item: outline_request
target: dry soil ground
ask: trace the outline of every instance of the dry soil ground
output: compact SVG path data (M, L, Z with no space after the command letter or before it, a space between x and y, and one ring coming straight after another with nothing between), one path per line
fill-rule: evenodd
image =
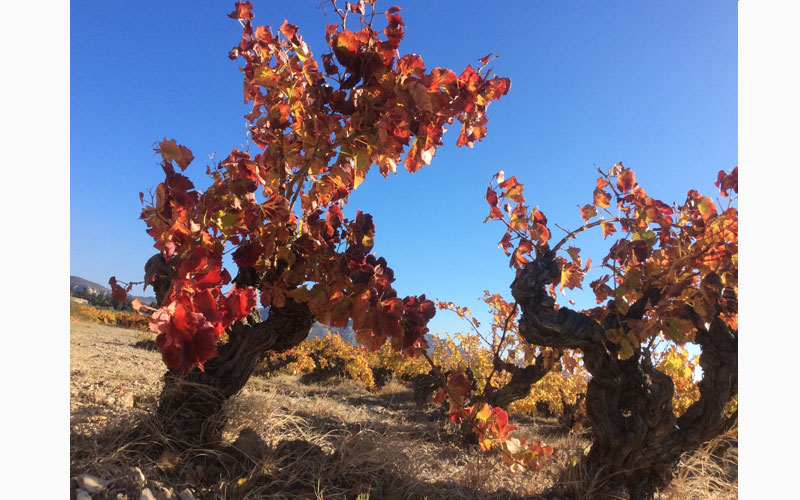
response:
M470 499L531 498L553 484L562 469L575 460L589 443L584 437L562 432L552 420L514 417L518 435L545 441L559 450L549 464L539 471L512 472L495 458L461 444L446 420L437 419L434 407L418 408L408 387L392 382L376 395L347 380L323 385L301 385L294 376L254 377L229 403L223 443L207 449L192 449L179 454L169 451L169 441L150 416L160 393L164 368L159 353L134 347L144 334L136 331L75 321L71 323L70 499L212 499L255 498ZM708 461L694 462L687 456L680 488L666 493L661 498L736 498L736 480L729 475L710 474Z

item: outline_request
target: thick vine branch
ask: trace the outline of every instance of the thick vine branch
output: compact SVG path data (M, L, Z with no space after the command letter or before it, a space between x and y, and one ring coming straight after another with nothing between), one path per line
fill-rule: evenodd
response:
M555 301L545 290L546 285L560 278L561 272L554 260L554 253L549 251L527 264L511 285L512 294L522 310L522 316L519 322L519 334L532 345L548 346L563 349L592 349L605 342L604 327L587 316L567 308L555 309Z
M503 370L511 373L512 377L504 386L488 395L487 399L489 404L496 407L506 408L510 403L527 397L530 393L531 387L548 373L558 361L561 355L560 350L558 356L545 358L543 354L538 355L533 363L523 368L509 363L503 363Z

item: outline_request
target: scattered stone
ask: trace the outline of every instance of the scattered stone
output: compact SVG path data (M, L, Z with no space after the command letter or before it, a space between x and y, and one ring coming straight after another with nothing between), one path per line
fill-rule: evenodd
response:
M116 403L116 399L112 396L111 396L106 399L106 403L110 406L112 406Z
M141 492L139 500L157 500L149 488L145 488L141 490Z
M78 488L80 489L77 489L76 500L92 500L92 498L86 490Z
M140 487L144 487L146 483L146 479L143 473L139 467L133 467L131 474L136 485Z
M180 500L196 500L196 499L192 492L187 488L186 488L180 492L179 495Z
M134 405L134 394L131 392L127 392L121 396L120 402L124 408L132 408Z
M103 480L99 478L86 474L82 474L78 476L78 482L81 488L90 494L98 493L104 490L110 481Z

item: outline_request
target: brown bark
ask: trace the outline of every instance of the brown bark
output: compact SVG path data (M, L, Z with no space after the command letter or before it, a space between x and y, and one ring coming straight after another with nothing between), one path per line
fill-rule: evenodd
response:
M523 399L529 395L533 385L546 375L552 368L557 360L546 362L542 355L536 357L534 364L522 368L509 363L503 363L503 369L511 374L511 379L504 386L489 394L487 402L492 406L506 409L512 402Z
M529 263L512 284L512 293L523 311L519 326L520 335L533 345L579 349L583 352L585 366L592 376L587 388L586 407L591 424L592 447L584 462L589 473L604 478L606 498L648 499L669 482L671 472L684 452L697 449L700 445L730 429L735 419L725 417L725 406L737 392L737 369L738 333L716 318L708 327L699 324L696 340L703 350L699 361L705 375L700 383L700 398L681 418L675 419L672 409L673 384L669 377L652 366L649 355L638 352L627 360L618 360L616 346L605 339L605 329L617 327L615 315L611 315L608 323L602 325L589 317L567 308L557 308L544 286L560 274L551 252ZM658 301L658 291L648 290L642 300L632 305L625 316L632 319L643 315L646 301Z
M155 414L168 436L174 440L176 446L217 441L225 423L221 413L225 402L243 387L251 375L257 363L263 359L267 352L281 352L296 346L308 337L314 319L307 306L287 298L285 306L271 308L267 318L262 321L258 310L254 309L249 316L235 323L228 331L228 341L218 347L218 356L205 362L203 372L195 367L186 373L175 370L167 371L164 376L164 385ZM145 268L147 274L155 278L151 283L156 293L158 304L163 301L173 275L172 269L159 254L147 261ZM259 277L246 270L241 270L235 281L238 286L256 285Z
M218 356L205 363L204 372L194 368L187 373L171 370L164 375L165 382L156 413L167 434L180 441L189 443L212 442L218 439L224 423L221 413L226 400L238 392L246 383L256 365L268 351L280 352L295 346L307 338L314 320L306 305L288 300L284 307L271 309L266 320L262 321L256 310L247 318L237 323L229 330L229 341L218 348Z

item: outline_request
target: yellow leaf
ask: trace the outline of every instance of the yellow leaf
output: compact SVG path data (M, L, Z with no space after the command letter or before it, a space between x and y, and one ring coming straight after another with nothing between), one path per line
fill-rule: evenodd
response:
M620 349L618 353L618 359L624 360L630 358L633 354L633 348L630 342L626 338L622 338L620 342Z
M490 409L488 404L484 403L480 411L476 414L476 418L481 421L485 421L484 422L490 418L492 414L491 409Z

